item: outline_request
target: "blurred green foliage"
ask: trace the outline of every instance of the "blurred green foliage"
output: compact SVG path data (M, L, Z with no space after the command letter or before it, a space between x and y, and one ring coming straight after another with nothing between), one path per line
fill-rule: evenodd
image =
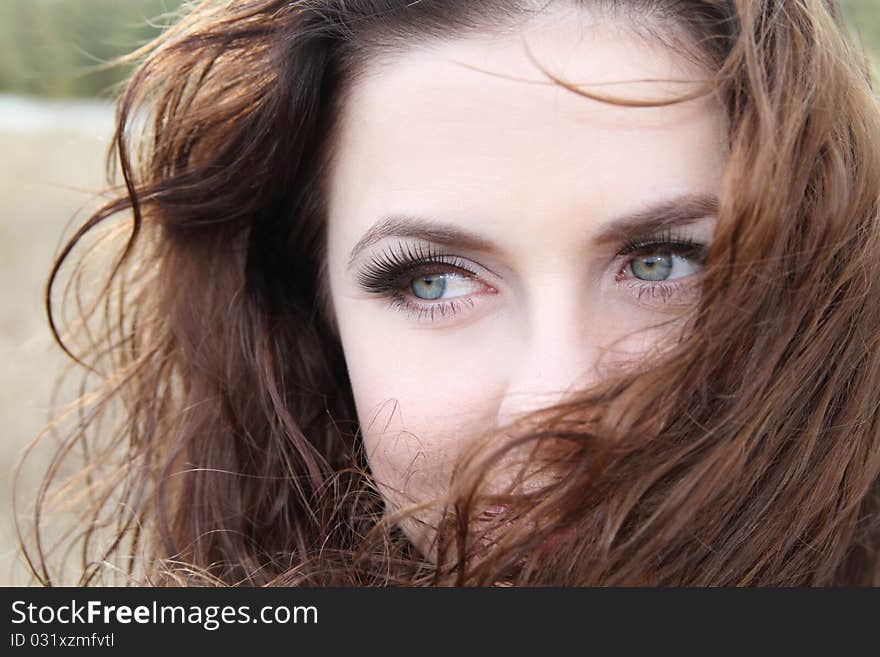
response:
M160 32L160 26L171 19L161 17L179 8L183 0L0 0L0 91L55 97L105 95L130 72L128 67L101 68L101 65L144 44Z
M845 17L852 31L865 48L872 54L875 65L875 71L880 72L880 0L837 0L844 11Z
M126 67L100 70L100 65L143 44L157 34L162 23L168 20L161 17L179 8L183 0L0 0L0 91L55 97L105 95L130 72ZM849 24L872 55L880 71L880 0L838 0Z

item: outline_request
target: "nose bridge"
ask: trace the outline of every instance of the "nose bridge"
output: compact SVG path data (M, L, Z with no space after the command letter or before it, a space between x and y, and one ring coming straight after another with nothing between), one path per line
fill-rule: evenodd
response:
M498 410L498 424L506 424L532 411L552 405L573 389L586 382L591 375L596 349L589 344L589 326L585 326L583 300L570 285L560 284L548 285L536 295L529 295L531 302L527 303L516 351L511 356L507 385Z

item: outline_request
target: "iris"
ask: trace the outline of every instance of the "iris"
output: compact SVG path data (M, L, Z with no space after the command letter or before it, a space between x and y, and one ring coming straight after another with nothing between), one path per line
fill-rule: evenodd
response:
M653 254L646 256L642 256L634 258L631 263L631 267L633 275L643 280L659 281L669 279L673 266L673 260L674 256L671 254Z
M446 277L443 275L429 275L427 276L422 276L413 280L410 286L412 291L417 298L431 300L440 298L444 293L447 286Z

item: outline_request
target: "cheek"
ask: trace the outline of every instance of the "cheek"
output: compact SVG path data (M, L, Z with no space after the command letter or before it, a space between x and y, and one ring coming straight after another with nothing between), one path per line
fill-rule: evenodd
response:
M491 361L491 352L481 345L468 345L466 341L416 330L398 330L382 339L369 340L362 333L343 343L367 458L372 472L391 500L399 501L422 501L441 494L445 490L456 457L482 428L491 427L497 406L498 374L496 364Z
M681 292L679 299L653 304L641 304L628 292L603 290L590 313L590 344L596 347L592 374L599 380L625 369L644 367L646 357L657 355L677 344L686 329L689 315L699 298L699 291Z
M400 330L386 336L386 340L351 342L345 345L350 376L368 465L390 513L414 504L439 500L447 490L453 466L475 431L493 424L494 410L491 402L494 374L489 366L480 372L470 371L467 351L423 333ZM434 527L439 524L441 503L417 511L400 522L403 531L424 555L431 554Z
M673 346L677 341L684 327L683 321L660 317L656 317L653 322L644 322L639 326L627 326L623 318L611 327L598 352L599 356L595 365L597 372L606 372L610 369L618 370L629 367L638 367L649 354L659 353Z

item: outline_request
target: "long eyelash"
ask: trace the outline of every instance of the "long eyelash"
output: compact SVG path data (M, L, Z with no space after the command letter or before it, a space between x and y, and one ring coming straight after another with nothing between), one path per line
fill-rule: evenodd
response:
M646 252L663 248L670 248L678 253L687 253L694 254L703 259L707 250L706 245L695 241L683 233L676 233L668 229L656 235L642 238L636 238L625 243L618 252L619 256L629 255Z
M634 285L638 301L642 301L644 296L648 296L653 300L659 299L660 301L665 302L674 297L681 287L680 283L663 284L653 283L641 282Z
M401 294L398 291L389 298L390 306L405 312L410 316L415 316L419 321L427 316L429 321L433 321L438 313L444 318L448 315L455 316L459 311L459 304L466 304L473 307L474 301L469 299L459 300L451 300L443 303L435 304L421 305L410 302Z
M424 267L442 265L452 268L469 275L476 275L475 271L459 258L441 252L432 245L417 244L415 245L398 242L395 248L390 247L372 259L358 275L358 282L366 291L376 294L386 294L397 293L405 282L405 278L413 276L415 270Z

